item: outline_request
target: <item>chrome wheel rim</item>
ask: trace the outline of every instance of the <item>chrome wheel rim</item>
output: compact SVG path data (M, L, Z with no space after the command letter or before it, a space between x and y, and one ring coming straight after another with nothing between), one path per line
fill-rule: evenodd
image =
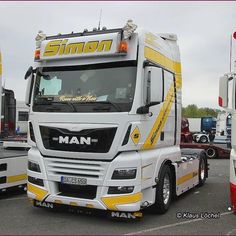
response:
M207 142L207 139L204 135L201 139L203 143Z
M200 168L200 175L202 181L205 177L205 162L202 160Z
M168 174L166 174L164 179L163 190L163 199L165 206L168 202L170 197L170 178Z

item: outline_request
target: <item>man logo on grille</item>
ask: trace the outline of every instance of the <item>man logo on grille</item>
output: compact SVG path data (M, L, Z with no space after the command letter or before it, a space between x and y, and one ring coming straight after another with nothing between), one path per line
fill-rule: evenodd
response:
M56 139L57 139L60 144L78 144L82 145L86 144L87 145L91 145L91 142L95 140L90 139L92 138L90 137L80 137L78 138L74 136L73 137L65 136L59 136L58 138L53 138L54 141L56 141Z

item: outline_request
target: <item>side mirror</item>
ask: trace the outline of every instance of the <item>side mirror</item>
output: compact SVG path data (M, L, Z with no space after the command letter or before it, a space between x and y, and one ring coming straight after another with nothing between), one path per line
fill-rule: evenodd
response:
M163 71L161 68L154 66L147 66L145 67L144 76L144 88L145 86L144 94L144 98L146 105L138 108L137 111L138 114L145 114L149 113L149 107L152 106L156 105L164 101L164 86Z
M227 108L228 106L228 82L229 80L227 76L222 76L221 78L220 76L219 83L219 93L218 102L219 106L224 107L222 108Z
M34 67L30 66L25 75L24 79L27 80L34 72L33 68Z
M33 85L34 81L34 71L32 67L30 67L26 73L25 75L25 79L29 80L28 81L26 91L25 100L25 104L28 106L30 106L32 94Z

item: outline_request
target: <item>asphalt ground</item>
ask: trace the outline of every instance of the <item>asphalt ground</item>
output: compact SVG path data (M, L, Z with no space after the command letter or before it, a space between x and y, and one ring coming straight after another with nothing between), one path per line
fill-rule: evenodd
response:
M168 212L163 215L156 215L146 211L143 212L143 219L136 221L118 221L110 219L103 213L90 215L82 214L77 214L66 211L57 211L33 207L27 199L25 192L16 190L0 194L0 234L24 234L33 235L39 234L70 235L77 234L86 235L84 234L112 235L116 234L123 235L175 235L200 234L205 235L209 234L220 235L236 235L236 215L227 209L230 207L229 196L229 160L224 159L209 160L210 166L209 177L205 185L199 188L196 187L178 198L172 204ZM204 218L209 217L209 219Z

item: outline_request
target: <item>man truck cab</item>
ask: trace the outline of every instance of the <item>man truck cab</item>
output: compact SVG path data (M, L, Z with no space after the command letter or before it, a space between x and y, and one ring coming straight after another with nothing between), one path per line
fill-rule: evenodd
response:
M142 30L138 33L135 32L137 26L129 20L124 28L87 31L65 35L47 36L40 31L36 38L35 64L27 72L25 78L29 80L26 96L26 104L30 105L28 142L31 146L28 156L28 196L38 206L53 206L58 204L112 211L116 217L121 212L131 212L133 217L140 216L139 210L151 206L156 212L163 213L168 209L172 197L181 194L194 186L203 184L207 176L207 162L204 154L193 155L190 150L182 156L180 148L181 120L181 67L179 50L176 34L154 34L148 31Z

